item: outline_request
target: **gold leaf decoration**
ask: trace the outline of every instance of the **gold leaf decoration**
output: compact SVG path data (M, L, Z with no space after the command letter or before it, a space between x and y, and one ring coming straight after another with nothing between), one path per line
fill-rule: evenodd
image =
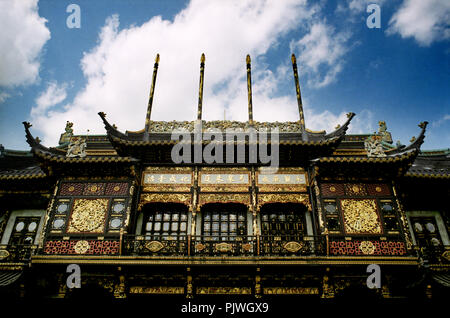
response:
M145 248L152 252L157 252L164 248L164 244L158 241L150 241L152 242L148 242L145 244Z
M0 250L0 260L6 259L10 254L7 250Z
M373 199L363 199L359 200L355 199L340 199L343 214L345 229L346 234L361 234L365 233L370 234L381 234L382 232L381 226L378 215L376 201Z
M186 206L190 206L191 202L191 194L186 194L164 193L145 193L147 194L142 194L140 198L139 209L138 207L139 211L142 207L142 206L148 203L152 203L156 202L163 203L182 203L188 205Z
M294 253L298 251L303 248L303 243L296 242L294 241L289 241L291 242L287 242L283 247L288 251Z
M205 245L201 243L197 243L195 246L195 251L196 251L200 252L206 248L206 245Z
M69 233L104 233L104 227L108 205L109 199L75 199L72 214L69 223L67 231Z
M375 251L375 245L370 241L362 241L360 245L360 248L363 254L368 255L372 255Z
M309 210L311 210L311 205L309 201L309 196L306 194L259 194L258 197L258 209L263 205L267 203L299 203L303 204L308 207Z
M215 249L219 252L228 252L232 250L232 245L228 243L222 242L224 243L219 243L215 244Z
M199 206L201 206L208 203L241 203L245 205L250 206L250 195L248 194L232 194L213 193L209 194L200 194L199 199Z
M74 249L75 253L80 254L84 254L88 251L90 247L89 242L85 240L80 240L82 241L79 241L75 244Z

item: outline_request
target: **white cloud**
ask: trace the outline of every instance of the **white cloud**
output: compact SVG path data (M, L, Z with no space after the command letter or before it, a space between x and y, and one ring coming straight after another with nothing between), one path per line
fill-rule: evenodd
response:
M437 120L432 122L432 127L436 128L441 126L444 122L449 121L450 121L450 114L445 114L443 117Z
M343 68L343 56L348 52L347 43L350 37L350 33L345 31L336 32L332 26L328 25L324 22L316 22L311 27L309 33L299 40L291 43L291 50L295 51L300 50L299 60L302 67L305 66L305 71L310 74L309 84L318 87L323 87L335 81L337 75Z
M51 82L47 84L47 89L35 100L36 104L33 108L32 106L31 115L33 117L38 116L43 114L50 108L60 103L66 99L67 95L66 91L67 89L67 85L68 84L64 83L60 85L56 82Z
M0 86L10 86L34 83L38 78L39 68L40 67L39 56L45 43L50 39L50 32L45 25L46 20L38 15L38 9L37 0L23 0L19 1L9 0L0 1L0 44Z
M11 95L5 92L0 92L0 104L4 102L4 101L10 97L11 97Z
M402 38L406 38L413 37L421 46L428 46L435 41L446 40L450 38L450 1L446 0L404 0L401 6L394 14L390 20L389 25L388 34L400 34Z
M119 18L116 14L108 18L100 33L98 44L90 51L85 53L80 64L87 82L86 87L77 94L73 101L57 111L51 108L32 117L33 127L43 134L44 143L54 145L67 120L74 122L75 133L85 132L88 128L93 133L106 133L96 112L103 111L107 113L109 121L118 125L120 131L143 129L155 54L161 54L152 112L152 120L192 120L196 118L200 55L203 51L206 56L203 115L204 120L223 119L225 108L227 119L247 121L247 99L245 57L248 52L252 57L253 96L254 120L293 121L298 119L295 90L292 84L292 74L282 63L273 74L263 62L265 53L287 32L300 28L308 27L316 13L316 6L307 7L306 0L272 1L214 1L192 0L188 6L176 15L172 22L155 16L142 25L119 30ZM319 62L309 61L305 55L304 63L313 66L332 68L321 81L321 85L331 82L340 70L334 66L343 55L344 35L335 33L330 35L338 38L328 38L324 48L333 57L323 57ZM292 94L288 96L277 96L277 88L281 85L292 85ZM320 120L334 116L330 113L318 114ZM286 54L286 61L290 62L290 54Z

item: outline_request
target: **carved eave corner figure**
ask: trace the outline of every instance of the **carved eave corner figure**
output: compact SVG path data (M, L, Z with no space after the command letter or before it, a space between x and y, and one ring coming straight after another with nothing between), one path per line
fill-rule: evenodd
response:
M405 152L416 151L417 155L423 142L425 137L425 133L428 122L423 122L418 125L422 130L417 138L413 137L409 146L400 145L400 143L397 143L397 147L388 151L383 148L383 143L392 143L391 134L386 130L386 126L385 122L381 121L379 123L380 127L378 133L375 133L367 138L364 143L367 154L367 157L381 157L392 156L407 153Z

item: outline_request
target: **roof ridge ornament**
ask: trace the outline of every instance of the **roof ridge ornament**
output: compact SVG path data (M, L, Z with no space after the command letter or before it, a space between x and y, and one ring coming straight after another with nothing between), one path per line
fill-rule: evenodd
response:
M375 132L375 133L367 138L364 142L365 149L367 154L367 157L386 157L386 155L383 149L382 142L382 136Z
M70 139L73 135L73 123L68 121L67 120L65 128L65 132L60 135L59 145L63 145L69 143L70 141Z
M67 150L66 157L72 158L73 157L78 157L82 158L86 157L86 149L87 147L86 138L78 137L71 137L70 142Z

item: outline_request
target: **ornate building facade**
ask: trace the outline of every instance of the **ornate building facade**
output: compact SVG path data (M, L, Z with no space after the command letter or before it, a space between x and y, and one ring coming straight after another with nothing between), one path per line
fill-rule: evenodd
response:
M309 131L305 126L296 61L293 55L293 67L299 110L299 121L279 123L254 122L251 89L251 61L247 58L249 120L245 122L222 121L202 122L204 55L200 67L200 84L197 122L158 122L150 120L159 56L155 64L145 127L142 131L122 133L99 112L106 129L106 135L73 135L72 125L69 121L57 147L47 148L31 134L31 123L23 122L31 151L16 151L0 148L0 290L2 297L21 298L33 297L70 299L91 293L117 299L138 299L162 295L173 297L198 299L207 295L247 296L249 300L293 296L304 299L345 299L356 295L378 299L438 299L448 294L450 283L449 199L450 195L450 149L430 151L420 150L425 137L427 122L419 124L418 134L409 145L394 145L385 122L380 122L379 132L363 135L345 134L355 113L348 113L348 120L331 133ZM279 150L279 167L276 173L264 173L267 162L249 160L253 145L249 139L227 143L233 151L233 162L213 163L194 160L194 147L204 150L215 142L208 140L195 141L194 131L196 123L202 123L202 130L235 128L255 130L258 137L265 129L278 128L278 137L255 145L256 149L276 143ZM192 142L192 163L174 163L170 154L178 141L171 138L171 132L182 128ZM381 288L369 289L366 285L369 264L378 264L381 270ZM81 269L81 288L67 288L68 264L78 264Z

